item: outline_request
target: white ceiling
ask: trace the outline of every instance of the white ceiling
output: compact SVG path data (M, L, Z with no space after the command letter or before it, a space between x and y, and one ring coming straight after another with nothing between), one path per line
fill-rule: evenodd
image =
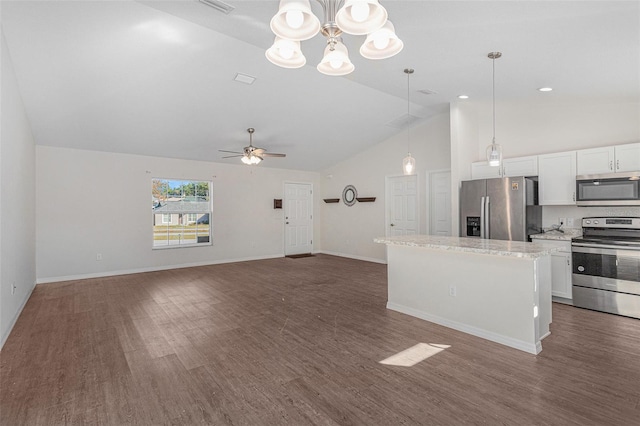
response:
M298 71L279 68L267 61L263 52L274 42L268 24L278 7L278 1L226 1L236 9L228 16L195 0L172 1L1 1L2 26L37 144L178 158L239 163L238 159L222 160L218 149L237 150L248 144L247 127L256 127L254 144L274 152L287 152L287 158L268 158L260 166L319 171L399 132L386 124L407 112L405 67L416 69L411 79L411 114L424 118L447 109L459 94L469 94L470 102L485 101L491 97L491 60L486 57L489 51L502 51L503 57L496 62L496 98L533 103L543 97L560 102L584 98L640 102L640 1L383 1L405 47L398 56L378 62L359 57L358 49L365 36L343 36L357 70L347 77L329 77L316 72L325 42L321 35L301 43L308 64ZM232 81L238 71L258 78L252 86ZM555 91L544 95L535 89L550 85ZM321 17L320 6L312 0L312 7ZM424 89L437 92L428 96L417 92Z

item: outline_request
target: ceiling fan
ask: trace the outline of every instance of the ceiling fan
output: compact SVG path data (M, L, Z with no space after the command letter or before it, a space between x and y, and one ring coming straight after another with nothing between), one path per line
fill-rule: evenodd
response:
M236 154L234 155L226 156L222 158L242 157L241 160L244 164L250 165L254 165L258 164L266 157L286 157L286 154L274 153L267 153L266 149L254 147L252 143L252 137L255 130L254 128L248 128L247 131L249 134L250 142L249 146L244 147L243 152L231 151L223 150L219 150L220 152Z

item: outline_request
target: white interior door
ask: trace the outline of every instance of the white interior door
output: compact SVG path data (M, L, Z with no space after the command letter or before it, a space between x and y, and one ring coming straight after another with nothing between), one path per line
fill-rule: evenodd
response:
M418 218L417 185L417 175L393 177L387 178L387 196L386 200L387 218L386 230L388 236L396 236L413 235L418 234L419 225Z
M451 236L451 175L450 171L441 171L439 172L433 172L429 173L429 208L430 216L429 220L430 228L430 234L435 235Z
M285 255L303 254L312 252L313 211L312 188L312 184L290 183L285 183L285 197L284 201L285 219Z

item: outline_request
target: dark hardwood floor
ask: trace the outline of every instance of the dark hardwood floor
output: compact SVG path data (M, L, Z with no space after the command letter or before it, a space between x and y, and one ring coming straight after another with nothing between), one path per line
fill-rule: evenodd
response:
M469 424L640 425L640 321L557 304L553 305L552 335L544 340L542 354L535 356L386 309L386 266L324 255L297 259L283 258L51 284L37 286L0 355L0 421L1 425L119 424L350 425L450 425ZM411 367L384 365L379 361L420 343L451 346Z

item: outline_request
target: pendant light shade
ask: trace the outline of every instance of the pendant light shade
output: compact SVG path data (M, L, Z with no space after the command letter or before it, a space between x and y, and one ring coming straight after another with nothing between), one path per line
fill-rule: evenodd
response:
M384 26L378 30L369 34L360 49L360 54L367 59L385 59L393 56L400 52L404 46L403 42L399 39L395 33L395 29L392 23L388 19Z
M489 166L495 167L499 167L502 163L502 147L496 143L495 132L495 60L502 56L501 52L491 52L487 55L492 61L492 97L493 119L493 136L491 145L488 146L486 150L487 159Z
M298 41L310 39L318 33L320 29L320 22L317 17L313 14L308 0L281 0L279 6L279 10L270 22L270 26L273 33L281 38Z
M406 157L403 160L403 174L406 175L410 175L414 174L415 170L415 160L411 155L411 153L408 153Z
M379 29L385 24L388 15L386 9L379 4L378 0L346 0L343 6L336 14L335 21L342 31L354 35L362 35L374 32Z
M403 160L403 175L411 175L415 174L415 165L416 163L410 152L410 134L409 130L410 118L410 75L414 73L414 69L408 68L403 70L407 77L407 116L408 120L406 125L407 127L407 156Z
M333 51L330 44L325 49L323 59L317 67L318 71L326 75L337 76L345 75L350 73L355 69L348 56L348 51L345 45L342 42L338 41L333 45Z
M298 41L283 39L277 36L276 35L274 43L271 48L268 49L265 54L268 60L274 64L284 68L300 68L306 64L306 59L302 53L300 47L300 42Z
M491 145L488 146L486 151L487 159L489 166L496 167L500 166L502 159L502 146L495 144L495 140Z

